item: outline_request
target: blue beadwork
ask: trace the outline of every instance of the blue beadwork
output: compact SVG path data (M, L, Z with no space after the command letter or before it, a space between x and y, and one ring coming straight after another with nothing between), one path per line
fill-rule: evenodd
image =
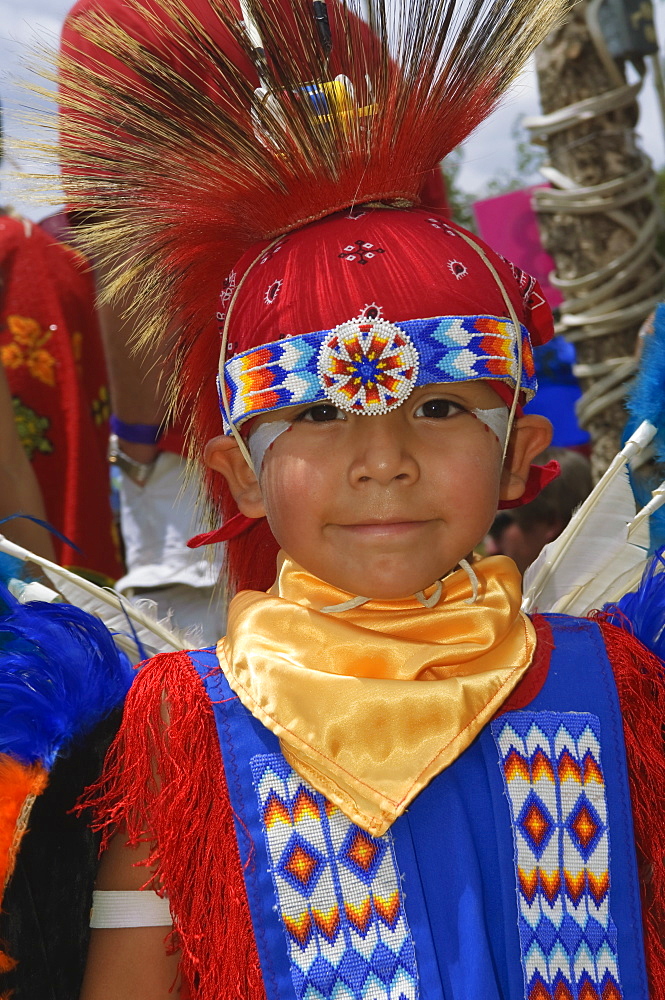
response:
M512 323L508 320L490 316L446 316L389 323L381 319L366 322L367 327L374 325L380 336L388 330L407 336L403 366L387 372L388 388L381 388L381 398L373 408L362 396L363 384L372 382L377 372L376 358L363 358L353 364L349 360L349 377L357 376L362 399L348 405L350 410L365 413L386 411L403 402L413 387L436 383L482 380L499 380L515 389L518 367L517 349ZM231 420L237 425L258 414L294 405L313 404L331 397L331 381L326 381L329 356L325 353L335 346L336 332L359 320L335 328L292 337L252 348L230 359L224 367ZM520 386L528 401L535 395L537 384L528 330L521 326L523 365ZM223 408L225 433L231 433Z
M491 723L492 733L500 753L503 779L510 806L513 828L520 936L526 1000L544 1000L547 996L575 1000L623 1000L619 975L616 928L610 912L609 841L605 787L600 751L600 724L596 716L584 713L510 712Z
M393 847L389 834L377 839L356 826L293 771L280 754L253 756L251 766L270 863L277 905L288 948L292 979L298 1000L415 1000L419 997L418 975L414 946L404 909Z

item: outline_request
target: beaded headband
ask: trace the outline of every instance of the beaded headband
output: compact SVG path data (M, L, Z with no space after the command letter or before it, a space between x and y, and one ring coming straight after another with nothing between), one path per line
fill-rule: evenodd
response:
M305 334L254 347L224 362L223 367L229 414L220 398L225 434L233 433L228 416L236 427L254 416L287 407L328 400L343 410L360 415L383 414L402 405L415 387L429 384L493 379L507 384L515 392L521 390L529 401L538 389L528 331L521 325L522 353L520 378L519 350L512 321L488 315L438 317L391 322L378 315L362 315L328 330Z

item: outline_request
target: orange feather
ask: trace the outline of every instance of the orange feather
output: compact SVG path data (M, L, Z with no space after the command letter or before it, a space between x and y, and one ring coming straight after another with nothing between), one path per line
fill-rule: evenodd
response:
M0 754L0 904L7 884L12 874L21 840L26 831L30 812L34 800L43 790L47 783L47 772L40 764L26 765L5 754ZM7 972L15 965L14 961L0 950L0 972Z

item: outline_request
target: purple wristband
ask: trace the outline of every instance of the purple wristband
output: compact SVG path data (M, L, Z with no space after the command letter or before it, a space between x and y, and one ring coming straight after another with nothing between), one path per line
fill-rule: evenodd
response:
M111 414L109 423L111 432L117 435L118 437L131 443L151 445L156 444L162 435L162 425L134 423L128 423L123 421L114 414Z

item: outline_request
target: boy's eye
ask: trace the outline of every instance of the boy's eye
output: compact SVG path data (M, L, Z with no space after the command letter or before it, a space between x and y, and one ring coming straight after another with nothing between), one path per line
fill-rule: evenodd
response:
M322 403L311 407L299 414L297 418L298 421L315 422L329 422L337 420L344 420L345 416L342 410L330 403Z
M413 416L420 417L442 419L464 412L464 407L447 399L441 398L435 398L426 401L418 407Z

